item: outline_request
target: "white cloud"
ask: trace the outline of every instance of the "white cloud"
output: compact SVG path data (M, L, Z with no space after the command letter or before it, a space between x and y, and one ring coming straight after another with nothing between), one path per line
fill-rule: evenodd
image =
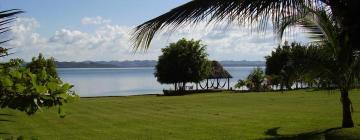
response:
M14 48L15 54L7 58L19 57L28 61L32 57L42 53L47 56L52 56L61 61L74 61L97 60L135 60L156 59L161 53L161 49L170 43L184 37L186 38L201 39L203 43L207 45L207 49L211 59L222 60L263 60L264 56L269 54L277 46L277 42L271 30L266 33L261 33L251 32L249 28L245 28L237 26L229 26L226 28L219 26L205 27L205 23L194 27L184 27L170 34L167 32L163 32L157 35L154 39L149 50L145 52L134 53L131 47L132 43L130 39L133 27L108 24L102 24L98 26L91 32L85 32L80 30L68 29L58 29L55 33L48 37L41 35L35 31L41 25L33 18L21 18L14 24L12 32L13 40L8 45Z
M85 25L90 24L100 25L101 24L107 24L111 23L111 20L107 19L104 19L104 18L100 16L95 16L97 17L85 17L81 19L81 23Z

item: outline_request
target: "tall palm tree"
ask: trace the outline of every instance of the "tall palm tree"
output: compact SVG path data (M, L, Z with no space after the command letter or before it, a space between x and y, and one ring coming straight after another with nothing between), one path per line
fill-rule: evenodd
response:
M284 18L276 28L280 37L282 36L285 29L290 26L295 25L300 25L309 31L312 38L316 39L320 46L323 46L321 53L314 57L310 67L312 73L317 73L311 75L324 75L333 81L340 90L341 94L341 100L343 107L343 121L342 123L343 127L353 127L354 125L351 114L351 110L352 108L350 99L348 95L349 90L354 87L354 83L359 80L360 72L359 73L360 63L360 55L359 51L353 51L347 40L339 41L338 39L341 34L341 26L336 21L332 14L324 9L320 10L316 10L308 8L305 8L303 16L293 16L288 18Z
M257 23L261 25L259 29L264 29L270 19L275 27L275 30L284 19L291 18L287 20L291 21L300 16L300 17L307 13L303 11L308 7L311 9L328 9L337 25L338 29L336 38L331 38L337 41L338 48L343 48L340 55L349 55L348 57L343 56L337 61L345 63L341 66L339 72L344 72L344 76L349 64L353 64L352 53L360 49L360 41L357 37L357 32L359 31L360 17L356 14L360 13L360 0L193 0L189 2L173 9L166 13L148 21L136 27L133 37L135 49L148 49L152 40L156 34L161 30L171 29L175 30L183 25L194 24L204 21L211 23L227 22L240 25ZM342 92L344 96L342 97L344 106L347 106L346 101L347 98L345 92ZM343 123L343 127L353 127L353 123L348 122ZM347 111L347 107L343 109Z

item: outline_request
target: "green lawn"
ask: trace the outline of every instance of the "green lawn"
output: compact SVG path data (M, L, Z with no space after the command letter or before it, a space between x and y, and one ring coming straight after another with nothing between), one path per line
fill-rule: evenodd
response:
M215 93L168 97L160 96L139 96L123 97L83 98L77 102L66 105L67 117L63 119L58 117L56 108L46 109L30 117L21 112L6 109L0 111L0 137L7 138L14 136L23 136L28 139L37 138L42 140L51 139L61 139L65 140L80 139L123 139L151 139L155 140L164 139L194 139L198 140L205 139L284 139L360 139L360 91L352 91L351 97L355 110L353 117L357 128L349 129L337 129L341 124L341 105L338 92L301 90L281 93Z

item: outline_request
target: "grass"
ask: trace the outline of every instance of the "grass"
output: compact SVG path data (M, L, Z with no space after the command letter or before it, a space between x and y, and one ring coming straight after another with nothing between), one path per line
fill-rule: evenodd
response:
M65 105L67 116L63 119L58 117L56 108L46 109L32 116L27 116L21 112L5 109L0 109L0 137L5 138L23 136L27 138L68 140L67 139L87 140L92 139L151 139L155 140L164 139L194 139L201 140L214 139L218 140L225 139L336 139L360 139L360 115L358 111L360 107L360 90L352 91L350 95L355 109L353 117L357 127L349 129L340 129L341 123L341 105L338 92L300 90L281 93L274 92L268 93L216 93L166 97L162 96L142 96L120 97L88 98L83 98L77 102Z

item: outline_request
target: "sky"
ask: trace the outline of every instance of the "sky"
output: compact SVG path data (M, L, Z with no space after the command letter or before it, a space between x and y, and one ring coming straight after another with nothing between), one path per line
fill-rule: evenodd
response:
M131 60L156 60L161 53L161 48L166 47L169 43L174 42L182 38L201 40L203 44L207 45L207 50L210 59L217 60L264 60L264 56L269 55L271 52L281 41L274 36L270 23L266 32L257 33L248 28L237 25L216 25L206 26L206 23L200 23L196 26L186 26L170 33L165 31L158 34L154 39L149 49L145 52L133 52L131 37L134 27L144 22L162 14L176 7L189 1L190 0L143 0L141 1L129 0L34 0L0 0L0 10L15 9L23 9L26 13L19 15L16 21L12 25L12 29L8 36L13 40L4 47L14 48L10 51L15 53L3 59L7 60L13 58L21 58L27 61L41 53L48 57L53 57L59 61L85 61L90 60L94 61ZM306 36L302 33L301 29L296 28L283 40L307 42Z

